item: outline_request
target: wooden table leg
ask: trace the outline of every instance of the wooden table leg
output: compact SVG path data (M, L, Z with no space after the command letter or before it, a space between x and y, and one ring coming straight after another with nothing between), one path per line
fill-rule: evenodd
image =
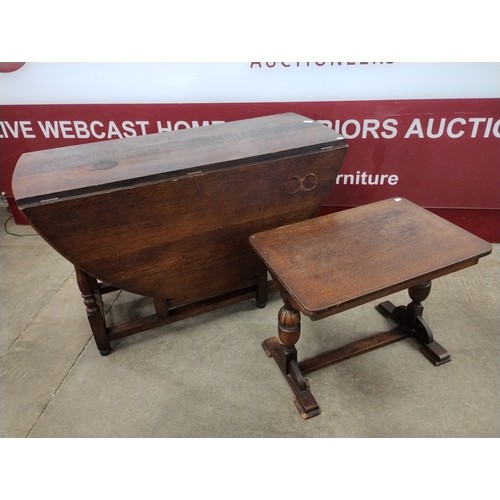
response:
M451 355L439 343L435 341L431 330L423 318L423 307L422 302L428 297L431 287L431 282L426 282L413 287L408 290L412 302L405 306L395 306L389 301L383 302L377 306L377 310L386 317L389 316L412 337L419 343L421 352L436 366L442 365L447 362L451 361Z
M267 277L267 270L262 271L257 277L256 294L256 303L259 308L263 308L267 305L269 285Z
M110 354L112 350L105 321L101 295L98 288L97 280L75 266L76 278L86 308L88 320L98 349L101 355L105 356Z
M312 394L300 370L297 360L297 352L295 345L299 339L300 335L300 312L294 309L285 298L284 305L280 310L278 316L278 335L279 339L275 337L268 339L262 344L266 354L274 359L294 393L296 398L294 402L302 417L307 419L320 414L320 409L318 404Z

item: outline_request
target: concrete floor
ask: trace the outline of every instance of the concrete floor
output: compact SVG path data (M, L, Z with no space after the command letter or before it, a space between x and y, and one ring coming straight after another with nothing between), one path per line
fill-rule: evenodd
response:
M265 310L248 301L115 342L112 355L100 357L93 340L71 265L42 240L28 226L17 226L10 220L6 228L25 237L1 233L1 430L1 437L500 437L500 333L499 326L500 245L495 245L493 254L480 260L478 265L435 281L430 297L425 301L425 316L437 340L451 352L452 362L436 368L420 354L412 340L406 340L310 374L307 379L322 410L321 415L304 422L293 404L292 393L273 361L266 357L260 345L265 338L275 335L280 300L273 296ZM375 311L373 302L316 323L303 318L301 339L298 344L300 359L390 327L390 323ZM143 313L151 306L146 300L121 292L106 298L111 322ZM397 304L409 302L406 293L389 296ZM10 214L2 207L2 221L6 221Z

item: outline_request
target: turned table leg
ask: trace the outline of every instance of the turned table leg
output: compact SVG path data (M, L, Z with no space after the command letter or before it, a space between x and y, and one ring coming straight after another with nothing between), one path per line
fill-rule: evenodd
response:
M294 403L304 419L319 415L320 409L310 390L300 370L297 360L297 351L294 345L298 342L300 335L300 312L293 308L285 298L284 303L278 314L278 338L273 337L263 342L263 347L267 355L273 358L288 382L296 397Z
M434 340L432 332L423 317L423 307L422 303L429 295L431 287L431 282L425 282L407 289L412 302L405 306L401 306L395 307L391 302L387 301L380 304L377 308L384 316L389 316L404 329L419 343L421 352L436 366L443 364L451 360L450 354L438 343Z
M86 307L88 320L98 349L101 355L105 356L110 354L112 350L108 336L104 315L102 304L102 299L97 286L97 281L79 268L75 267L76 277L79 288Z
M256 294L256 301L257 307L262 308L266 306L268 298L268 289L267 270L262 271L257 277Z

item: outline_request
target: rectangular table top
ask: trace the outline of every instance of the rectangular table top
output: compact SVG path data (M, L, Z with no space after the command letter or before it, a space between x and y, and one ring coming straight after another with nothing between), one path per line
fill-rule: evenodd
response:
M461 228L402 198L393 198L263 232L250 236L250 243L300 311L314 319L319 319L415 285L475 264L479 258L491 253L492 245Z

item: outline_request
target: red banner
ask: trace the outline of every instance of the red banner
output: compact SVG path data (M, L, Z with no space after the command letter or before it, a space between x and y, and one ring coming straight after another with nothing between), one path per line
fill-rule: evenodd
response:
M108 140L182 129L282 112L293 111L319 121L341 133L349 143L349 151L340 174L325 204L324 212L355 206L394 196L402 196L436 212L491 241L500 241L500 98L464 99L375 100L367 101L170 104L107 104L1 105L0 134L2 173L1 186L15 212L10 182L17 160L24 152L95 141Z

